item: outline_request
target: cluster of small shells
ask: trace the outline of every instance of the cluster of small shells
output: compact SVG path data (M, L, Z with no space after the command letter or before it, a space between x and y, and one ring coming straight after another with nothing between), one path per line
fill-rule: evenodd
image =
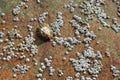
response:
M62 37L61 31L61 27L64 27L63 13L59 11L59 12L56 13L57 17L57 19L49 25L50 24L44 23L44 22L47 17L50 14L47 12L42 12L38 18L34 18L34 17L30 19L30 23L38 20L38 22L41 26L39 27L41 32L42 36L51 39L51 44L54 48L55 47L59 45L62 46L67 49L66 50L64 54L66 55L61 58L64 63L67 59L70 60L69 61L73 67L75 71L74 77L69 76L69 75L65 77L65 80L72 80L76 79L83 80L97 80L97 79L102 71L103 66L102 62L103 58L103 54L102 52L91 47L90 45L96 38L97 37L94 32L90 30L91 26L90 27L89 21L93 20L94 19L94 15L97 16L97 22L101 24L105 27L113 29L115 32L119 33L120 31L120 25L118 22L117 18L112 18L105 13L101 6L105 5L104 0L92 0L82 1L80 5L76 4L74 0L69 0L67 4L64 5L64 9L69 9L71 14L73 14L74 13L76 8L80 9L80 12L85 15L85 19L78 15L72 15L72 19L68 22L73 27L74 31L74 36L64 37ZM61 77L63 76L65 72L61 69L57 70L52 66L53 59L52 55L47 58L46 57L42 63L41 61L39 66L38 63L40 62L38 61L34 57L38 52L38 47L35 43L34 32L32 32L33 26L28 24L27 26L26 24L26 28L28 31L28 35L25 37L22 36L18 30L16 25L7 33L7 37L4 41L2 38L6 35L4 32L5 28L3 28L3 31L0 31L0 44L1 44L6 41L7 45L3 46L2 50L0 53L0 59L4 61L11 61L12 58L19 58L20 60L24 60L25 58L25 64L23 65L17 65L12 69L14 73L13 78L17 78L17 73L24 74L34 66L28 66L27 63L29 63L32 59L34 63L33 65L36 66L38 65L39 67L38 69L38 73L35 75L37 80L43 80L43 72L45 72L45 69L49 68L49 76L54 76L57 71L57 76ZM27 9L26 3L30 1L29 0L20 1L20 4L13 8L12 13L14 17L12 22L19 22L20 20L18 16L16 15L19 15L21 11L21 7L26 7ZM83 44L85 49L81 52L76 52L76 57L77 55L78 59L72 58L67 58L67 55L72 54L72 52L77 45L81 45ZM111 64L111 65L110 69L113 76L118 78L120 76L120 72L116 67ZM112 1L119 6L117 6L118 16L120 16L120 8L119 1L115 0ZM23 41L18 44L14 44L16 43L13 41L17 39L23 39ZM111 52L107 51L103 53L108 57L110 57L110 53ZM29 53L29 57L27 57L24 53L25 50ZM7 14L1 12L1 17L3 17ZM106 20L111 20L112 24L111 26ZM1 24L5 24L7 22L4 20L2 20ZM41 0L36 0L37 3L40 4ZM102 28L100 26L98 30L100 30L101 32ZM101 43L98 40L97 44ZM7 52L7 55L3 54ZM80 38L83 37L83 40Z

